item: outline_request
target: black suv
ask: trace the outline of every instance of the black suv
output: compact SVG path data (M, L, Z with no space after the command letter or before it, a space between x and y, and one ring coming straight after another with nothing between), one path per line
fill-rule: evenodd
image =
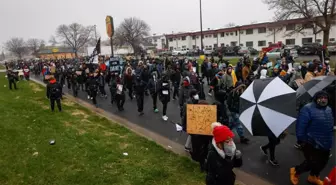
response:
M317 54L320 49L321 51L322 45L318 43L310 43L308 44L303 44L303 45L300 50L300 54L305 55L313 55Z
M240 48L239 46L229 46L225 48L223 54L226 55L231 55L236 56L237 55Z

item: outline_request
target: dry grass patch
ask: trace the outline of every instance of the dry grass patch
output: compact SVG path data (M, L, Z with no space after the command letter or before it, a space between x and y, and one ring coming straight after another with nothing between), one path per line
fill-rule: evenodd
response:
M33 82L30 82L29 85L34 92L41 92L44 90L41 88L42 87L37 84Z
M71 115L76 116L82 118L82 120L85 119L85 120L89 117L84 111L77 109L74 110L73 109ZM91 122L89 120L86 121Z
M75 103L68 99L64 98L62 102L64 105L71 107L75 105Z
M130 146L132 145L128 143L120 143L119 146L119 148L123 150L129 147Z

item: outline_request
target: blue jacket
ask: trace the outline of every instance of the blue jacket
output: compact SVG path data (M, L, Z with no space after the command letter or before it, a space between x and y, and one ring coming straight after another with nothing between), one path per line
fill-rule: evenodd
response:
M332 115L332 111L330 107L323 108L319 108L315 102L311 102L303 107L300 111L297 121L296 128L296 133L298 141L306 142L312 144L315 148L319 149L330 150L333 144L333 131L334 119Z

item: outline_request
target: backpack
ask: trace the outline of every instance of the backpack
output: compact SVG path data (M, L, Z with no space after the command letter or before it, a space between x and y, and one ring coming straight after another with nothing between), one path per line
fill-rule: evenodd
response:
M56 87L52 87L50 91L52 96L55 97L59 95L59 89Z

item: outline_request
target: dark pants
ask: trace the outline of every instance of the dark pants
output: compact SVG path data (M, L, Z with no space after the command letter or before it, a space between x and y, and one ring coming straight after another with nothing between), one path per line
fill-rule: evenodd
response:
M167 108L168 102L162 102L163 106L163 115L166 115Z
M67 85L68 89L71 89L71 82L69 78L67 78Z
M99 88L99 90L102 96L103 94L105 97L106 93L104 88L105 87L100 85Z
M133 100L133 89L131 88L127 88L128 90L128 94L130 99Z
M151 94L153 102L153 108L154 110L157 109L157 93L152 93L154 94Z
M72 83L72 86L73 94L76 98L78 94L78 84L76 83Z
M84 84L82 83L77 84L80 86L78 88L82 90L83 92L84 90Z
M174 82L173 85L174 89L173 93L173 97L174 99L179 96L179 82Z
M14 85L14 89L18 89L17 88L15 80L9 80L9 89L12 90L12 85Z
M138 107L138 112L143 112L144 100L144 94L136 94L137 105Z
M115 99L118 109L119 110L123 110L123 106L125 102L125 95L123 94L117 94L116 96L115 94Z
M96 105L97 103L96 98L97 94L97 90L89 90L90 94L89 93L90 97L92 97L93 104Z
M55 103L56 100L57 106L59 111L62 111L61 105L61 101L60 98L56 99L54 98L50 98L50 102L51 110L54 111Z
M328 162L330 153L330 150L326 150L318 149L314 148L311 144L304 144L302 148L305 158L305 161L299 165L295 167L296 173L297 175L301 175L299 174L310 171L310 175L319 177L321 171L323 170Z
M270 159L271 160L275 160L275 150L276 146L280 143L280 139L273 135L272 136L268 136L269 143L266 145L265 145L261 147L265 150L269 149L270 157L269 155Z

